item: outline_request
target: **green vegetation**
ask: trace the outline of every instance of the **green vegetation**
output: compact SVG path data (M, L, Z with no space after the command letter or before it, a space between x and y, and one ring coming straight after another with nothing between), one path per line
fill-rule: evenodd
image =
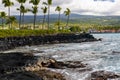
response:
M27 12L24 6L22 5L27 1L25 0L17 0L18 3L20 3L20 8L18 8L16 9L20 11L19 24L19 29L21 28L21 24L22 16L21 18L22 15L22 11L23 13L23 22L24 20L24 13L26 13Z
M33 10L29 10L34 14L34 24L32 25L34 25L33 29L35 29L36 22L36 18L38 11L38 6L40 2L40 0L30 0L30 2L28 2L33 4L32 9Z
M18 10L20 14L19 15L19 28L18 27L18 25L15 25L13 26L17 26L15 27L17 28L14 28L12 27L14 22L14 24L16 23L17 24L17 21L16 17L11 16L10 14L10 10L11 6L15 5L13 4L15 3L10 0L2 0L2 5L3 3L5 7L8 7L8 14L5 16L6 13L5 12L1 12L0 18L2 19L2 28L3 26L3 22L5 19L6 23L5 21L5 26L6 28L4 29L14 29L18 28L17 29L21 30L20 29L27 29L29 28L26 28L25 24L25 20L24 19L25 13L30 12L32 12L34 17L33 25L32 27L30 26L31 28L28 29L32 29L36 29L37 26L41 26L41 23L40 25L36 25L36 21L38 20L36 20L38 16L37 15L39 7L38 5L40 5L41 0L21 0L17 0L17 1L20 5L20 7L15 10ZM42 29L51 29L50 26L51 26L50 21L51 21L50 18L50 8L52 4L52 0L47 0L47 1L42 3L42 5L43 5L45 6L41 8L44 15L42 26ZM60 12L59 13L57 23L59 31L60 29L60 17L61 9L63 9L59 6L57 6L55 10L56 11ZM68 16L67 22L66 26L68 26L69 18L69 16L71 12L69 8L66 8L66 11L64 11L66 16ZM28 9L27 7L26 9L25 3L28 1L29 1L30 4L32 4L32 7ZM46 13L48 13L48 15L47 26L45 26ZM9 24L9 28L8 28L7 24ZM21 28L21 24L23 25ZM4 14L4 15L1 14L5 13Z
M1 12L0 15L1 20L2 18L2 30L4 27L4 20L6 17L6 13L5 12Z
M60 16L62 8L59 6L57 6L55 10L56 11L60 12L59 13L57 24L58 24L58 30L60 30Z
M55 10L58 14L56 16L51 14L50 16L50 9L52 5L52 0L47 0L41 4L41 0L19 0L16 1L21 5L15 10L18 10L20 14L19 13L19 17L13 16L10 15L11 12L10 11L11 6L15 5L14 4L11 0L2 0L2 4L6 7L8 7L8 13L1 11L3 12L0 12L1 25L0 26L0 37L20 36L40 35L49 34L61 33L68 32L86 32L90 30L99 30L97 31L106 30L119 30L120 28L120 17L115 17L107 16L109 17L102 16L104 17L96 16L87 16L85 19L85 16L75 15L71 14L71 10L68 8L63 12L62 11L62 6L56 6ZM43 16L38 16L38 12L39 6L37 5L42 5L41 9L42 9ZM31 12L33 13L33 15L31 19L30 16L26 17L24 13ZM30 4L32 4L31 8L26 8L25 3L28 1L29 1ZM46 21L46 15L48 12L47 19ZM27 24L27 21L31 21L29 22ZM60 14L63 13L65 13L64 14Z
M47 35L52 35L60 33L70 33L70 31L66 30L56 31L58 30L0 30L0 37L16 37L14 36L18 37L17 36L21 37L28 36L34 36Z
M52 4L52 0L47 0L47 2L43 2L44 5L48 6L48 28L49 30L50 22L50 16L49 18L50 14L50 7Z
M68 16L67 21L66 27L67 26L68 26L70 16L71 12L69 8L68 9L67 7L65 12L64 10L65 16Z
M8 20L10 16L10 7L14 5L14 3L9 0L2 0L2 4L3 3L5 7L8 7ZM10 24L12 23L9 23L9 29L11 27Z
M47 11L47 7L45 6L41 8L44 14L42 26L42 28L43 30L45 25L43 24L45 24L45 20Z

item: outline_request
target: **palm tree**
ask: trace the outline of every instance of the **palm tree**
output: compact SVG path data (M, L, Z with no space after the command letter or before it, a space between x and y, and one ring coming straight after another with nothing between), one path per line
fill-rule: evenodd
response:
M2 0L2 5L3 3L5 7L8 7L8 17L10 17L10 7L14 5L14 3L9 0ZM10 24L12 23L9 23L9 27L10 29Z
M49 28L49 22L50 24L49 20L50 8L50 7L52 4L52 0L47 0L47 3L45 2L42 3L48 6L48 30Z
M45 20L47 11L47 7L46 6L41 8L44 14L43 21L42 28L42 30L45 22Z
M4 12L0 12L0 17L2 20L2 30L4 27L4 20L6 17L6 13Z
M28 10L34 14L34 18L33 29L35 29L36 22L36 18L38 10L38 7L36 6L32 6L32 10Z
M22 15L20 16L22 16L21 21L23 25L24 28L24 17L25 13L26 13L30 10L26 8L23 6L23 3L20 7L20 10L18 7L17 10L19 10Z
M8 18L6 22L6 24L10 24L11 22L11 28L12 30L12 25L15 23L17 23L17 19L13 16L12 16L8 17Z
M17 7L17 11L18 10L20 11L19 24L19 30L21 26L21 20L22 20L21 16L22 14L20 9L21 9L21 6L28 0L17 0L18 3L20 3L20 7L19 10Z
M24 26L24 17L25 13L26 13L30 10L28 9L23 6L23 9L21 11L23 15L22 18L23 28Z
M58 30L60 30L60 16L62 8L59 6L57 6L55 10L56 11L60 12L59 13L58 20Z
M69 8L68 9L67 7L65 12L64 10L65 16L68 16L66 26L68 26L69 20L69 19L71 12Z
M36 18L38 11L38 6L40 2L40 0L30 0L29 4L30 3L31 3L35 6L32 6L32 10L31 11L34 15L34 25L33 29L35 29L36 22Z

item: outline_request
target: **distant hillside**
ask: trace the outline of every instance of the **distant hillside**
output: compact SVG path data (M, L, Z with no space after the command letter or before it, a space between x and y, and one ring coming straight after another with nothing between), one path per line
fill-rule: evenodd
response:
M85 15L71 14L70 17L70 23L74 23L81 24L85 23L89 24L93 24L106 25L115 25L113 26L117 25L115 26L120 25L120 16L95 16ZM52 23L56 22L56 21L58 17L58 15L56 14L51 14L50 17L50 22ZM28 15L26 16L25 17L25 23L32 23L33 21L33 16L29 15ZM37 23L42 23L43 16L37 16L37 21L36 19ZM66 18L67 18L63 13L61 16L62 22L66 22ZM17 20L19 20L19 16L16 16ZM47 19L47 16L46 17Z

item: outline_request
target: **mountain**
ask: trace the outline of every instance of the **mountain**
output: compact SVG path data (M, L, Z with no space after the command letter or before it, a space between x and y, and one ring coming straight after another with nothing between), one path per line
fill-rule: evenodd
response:
M120 25L120 16L98 16L84 15L75 14L71 14L70 17L70 23L81 24L92 24L107 25ZM25 22L23 23L32 23L33 21L33 16L31 15L26 15L24 19L25 19ZM51 23L55 23L57 21L58 17L58 15L56 14L51 14L50 17L50 21ZM37 16L37 18L36 22L38 23L42 23L43 16L41 15L42 16ZM67 18L63 13L61 16L61 20L62 22L66 22ZM19 16L14 16L18 19L16 20L19 20ZM47 21L47 17L46 15L46 19Z

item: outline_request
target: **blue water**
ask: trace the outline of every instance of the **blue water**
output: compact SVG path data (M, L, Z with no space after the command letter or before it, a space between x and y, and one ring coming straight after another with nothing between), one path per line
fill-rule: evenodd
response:
M35 51L37 52L36 55L40 55L51 56L55 58L56 60L63 61L69 61L67 60L76 61L83 61L81 62L88 64L91 68L92 66L93 71L100 70L105 70L120 73L120 33L113 33L109 34L92 34L97 38L102 38L102 41L93 42L77 43L58 44L47 45L33 46L29 46L21 47L10 51L23 51L27 52L31 51ZM83 74L76 71L69 70L65 69L67 70L60 70L62 71L55 70L57 71L68 75L71 79L72 80L85 80L85 76L88 75L89 75L90 72L83 73ZM43 51L43 53L39 53L39 51Z

